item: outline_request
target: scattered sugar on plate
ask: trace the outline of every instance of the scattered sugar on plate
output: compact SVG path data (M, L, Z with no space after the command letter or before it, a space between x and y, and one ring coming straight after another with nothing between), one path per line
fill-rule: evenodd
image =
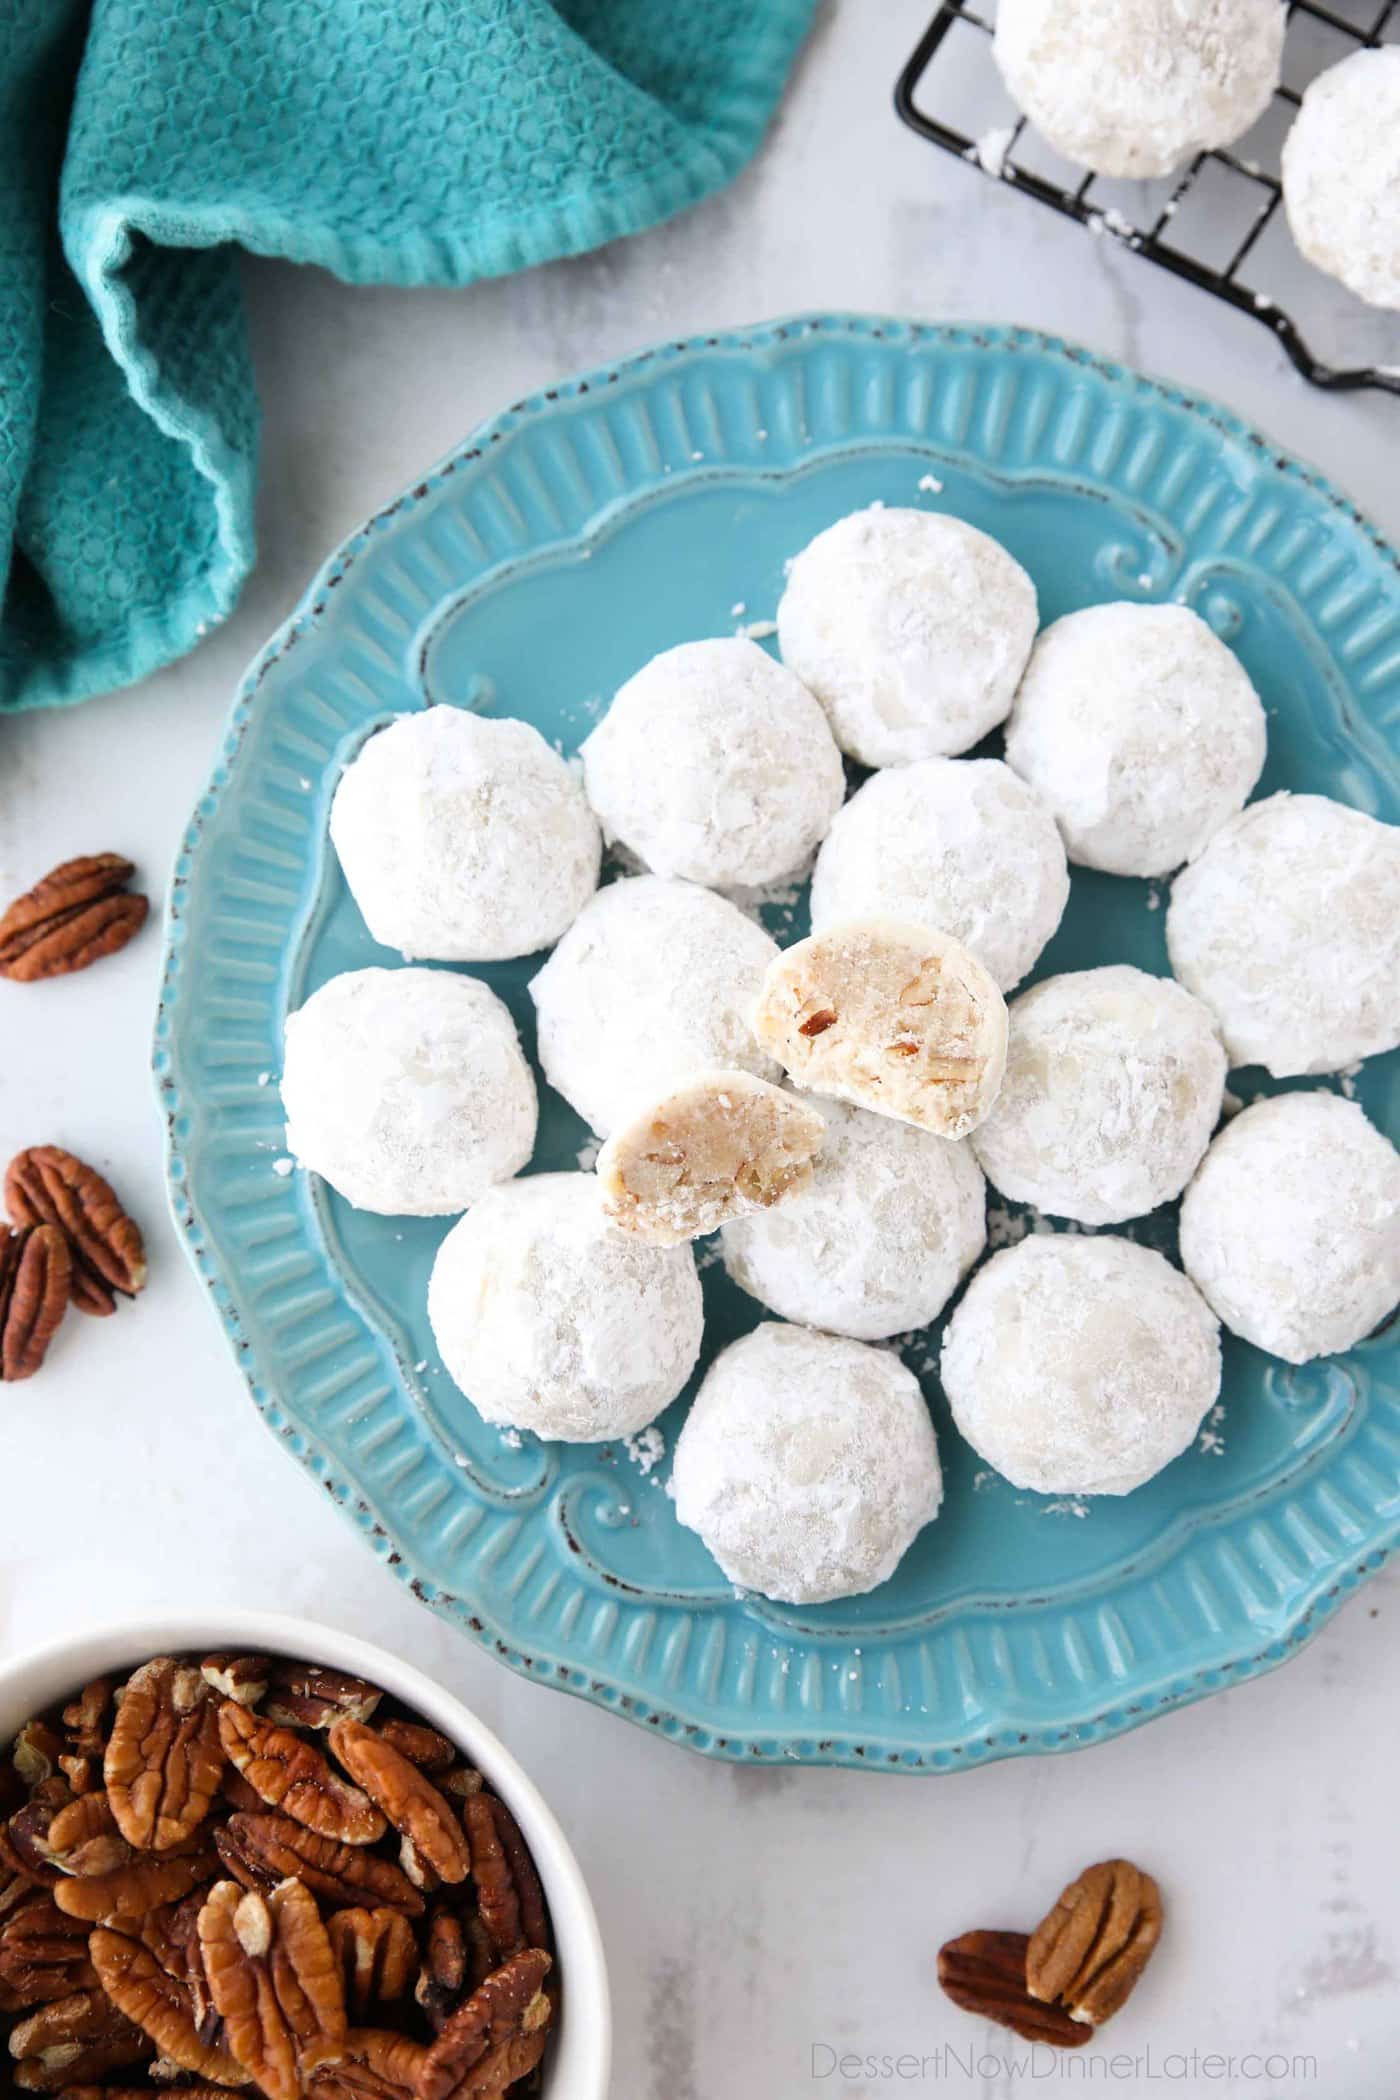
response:
M931 473L926 473L918 479L917 488L919 492L937 495L943 492L945 484Z
M623 1443L628 1456L638 1468L644 1477L651 1475L666 1454L665 1438L660 1429L653 1424L634 1435L624 1438Z
M777 622L772 619L762 619L739 625L735 630L736 638L758 642L777 634Z
M272 1171L282 1178L287 1178L294 1172L296 1164L295 1160L288 1156L282 1156L272 1162Z

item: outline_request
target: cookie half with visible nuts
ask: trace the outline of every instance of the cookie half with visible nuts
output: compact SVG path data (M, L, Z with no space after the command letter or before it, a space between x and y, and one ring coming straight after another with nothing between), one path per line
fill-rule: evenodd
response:
M787 1093L741 1070L703 1073L646 1107L607 1141L597 1161L605 1213L618 1227L654 1244L674 1245L712 1232L727 1221L768 1208L811 1182L811 1163L826 1133L822 1117Z
M798 1086L915 1124L947 1138L961 1138L985 1120L1000 1087L1007 1058L1006 1002L990 974L967 948L936 930L891 918L835 924L783 951L768 968L752 1021L761 1047L782 1062Z

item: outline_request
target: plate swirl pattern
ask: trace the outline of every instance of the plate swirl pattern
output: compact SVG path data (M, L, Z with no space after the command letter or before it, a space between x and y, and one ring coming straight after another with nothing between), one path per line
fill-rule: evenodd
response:
M998 535L1036 576L1044 618L1112 596L1189 601L1236 647L1271 709L1265 790L1310 787L1400 821L1400 568L1395 555L1328 484L1221 410L1030 332L823 316L669 345L514 405L346 544L251 670L176 865L155 1056L174 1213L265 1421L414 1591L519 1669L715 1755L933 1770L1096 1740L1282 1660L1393 1547L1400 1532L1400 1337L1393 1326L1342 1358L1293 1370L1228 1341L1223 1408L1195 1449L1134 1497L1087 1506L1022 1495L984 1471L953 1433L936 1383L936 1335L906 1342L935 1410L950 1485L944 1513L874 1596L806 1611L736 1596L673 1512L663 1479L618 1445L585 1450L504 1438L479 1421L438 1366L422 1303L444 1222L361 1216L284 1160L277 1077L284 1014L336 970L387 960L355 914L324 836L329 800L344 761L388 715L432 700L521 714L572 750L617 682L659 647L772 616L786 558L839 513L871 500L948 508ZM1114 959L1165 971L1160 887L1076 872L1071 908L1037 975ZM707 1356L761 1316L709 1263ZM588 1133L545 1089L537 1167L574 1166ZM1345 1082L1393 1135L1400 1105L1400 1056ZM484 969L534 1043L526 962ZM1170 1252L1176 1226L1170 1206L1132 1231ZM785 935L803 928L800 899L765 907ZM1265 1088L1253 1071L1231 1081L1245 1097ZM689 1396L661 1424L669 1448ZM998 1234L1025 1226L998 1208Z

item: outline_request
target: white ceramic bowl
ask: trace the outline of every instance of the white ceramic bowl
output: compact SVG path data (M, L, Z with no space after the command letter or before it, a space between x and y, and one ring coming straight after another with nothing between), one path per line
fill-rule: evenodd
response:
M108 1625L0 1662L0 1741L8 1741L25 1721L101 1673L118 1672L160 1654L212 1652L268 1653L321 1664L363 1677L400 1699L458 1745L510 1807L532 1852L551 1911L561 1989L561 2020L547 2058L547 2100L607 2100L611 2052L611 2015L606 1965L596 1917L577 1862L557 1821L514 1757L468 1708L428 1677L384 1649L311 1621L276 1614L220 1611Z

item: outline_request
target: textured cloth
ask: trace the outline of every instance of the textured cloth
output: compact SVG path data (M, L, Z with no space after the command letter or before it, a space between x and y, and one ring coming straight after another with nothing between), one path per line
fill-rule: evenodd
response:
M43 0L0 1L0 708L71 702L142 675L181 652L230 608L251 563L257 417L233 247L320 264L351 282L463 283L597 246L693 203L732 177L757 145L816 0L257 0Z

